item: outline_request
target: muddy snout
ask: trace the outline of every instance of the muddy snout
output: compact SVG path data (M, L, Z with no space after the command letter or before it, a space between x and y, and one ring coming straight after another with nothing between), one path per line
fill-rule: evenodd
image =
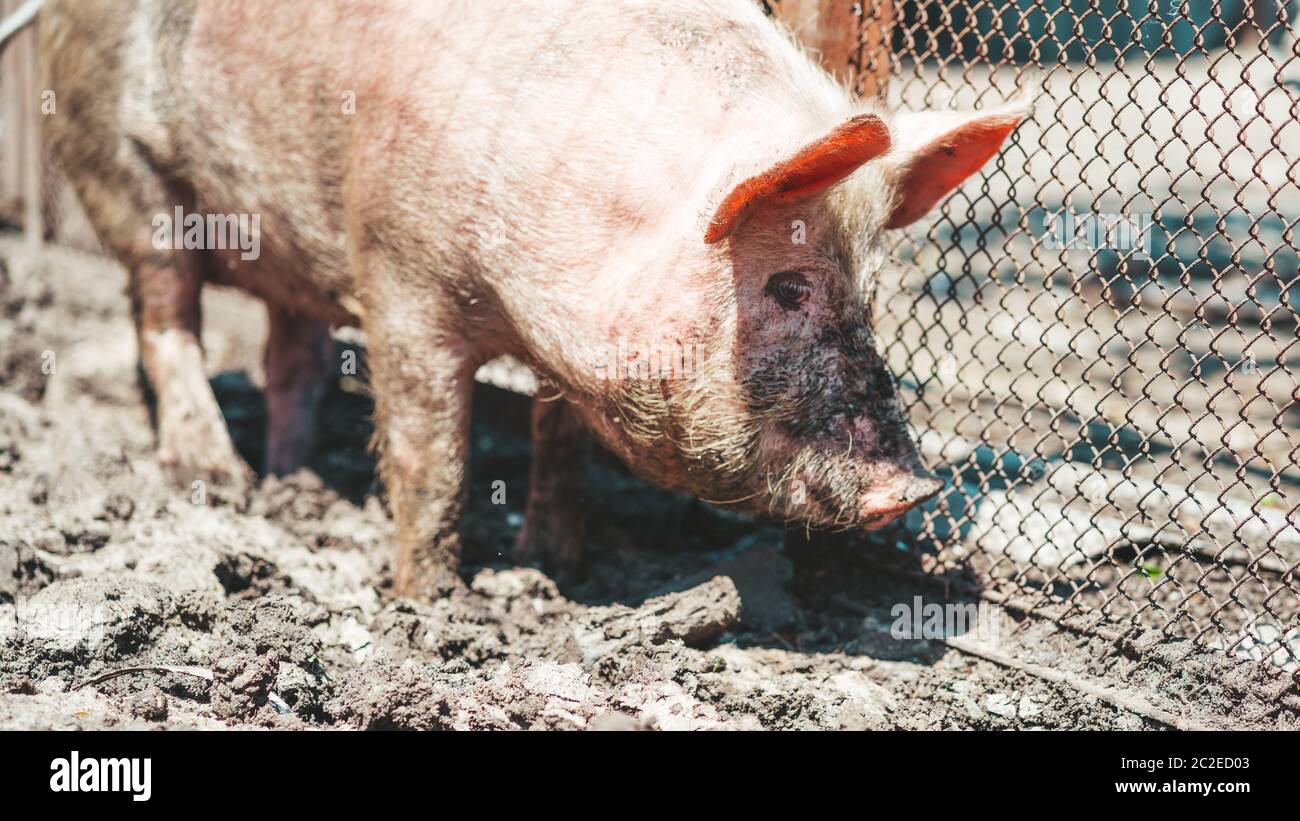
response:
M869 531L883 528L914 507L934 497L944 486L944 482L929 472L919 469L904 469L874 484L861 499L859 510L863 527Z

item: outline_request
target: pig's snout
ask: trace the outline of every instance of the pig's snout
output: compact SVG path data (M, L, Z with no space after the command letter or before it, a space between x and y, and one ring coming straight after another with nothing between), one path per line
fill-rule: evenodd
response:
M923 470L902 470L874 484L861 499L859 510L865 530L875 530L885 527L912 508L935 496L944 486L943 481Z

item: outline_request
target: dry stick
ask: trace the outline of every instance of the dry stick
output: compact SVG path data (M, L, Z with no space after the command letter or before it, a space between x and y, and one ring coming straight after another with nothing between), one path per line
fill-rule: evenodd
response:
M95 684L128 674L139 672L158 672L184 674L200 678L211 682L214 678L213 672L205 668L189 666L155 665L146 665L121 668L96 676L73 687L73 691Z
M977 590L981 598L1024 616L1049 621L1085 638L1098 637L1117 645L1128 634L1099 623L1089 623L1085 613L1075 608L1070 608L1067 603L1048 600L1045 606L1036 606L1030 596L1015 597L999 591L990 589Z
M946 645L961 652L1007 668L1018 670L1044 680L1068 686L1082 693L1099 699L1119 709L1180 730L1191 731L1209 731L1211 727L1176 715L1158 707L1143 699L1097 684L1072 673L1027 662L1022 662L960 637L942 639Z
M981 646L962 637L949 637L941 640L948 646L959 651L1011 669L1016 669L1041 679L1068 686L1078 691L1102 700L1117 708L1181 730L1207 730L1211 728L1175 715L1153 705L1144 699L1128 695L1095 683L1074 674L1028 662L1020 662L1011 657ZM857 603L840 596L834 596L833 601L851 611L865 614L867 610ZM1007 598L986 590L986 598L1007 605ZM1086 628L1078 628L1088 633L1105 636L1101 631L1090 631ZM1118 634L1110 633L1113 638L1118 639Z
M1028 618L1047 621L1080 637L1104 639L1118 650L1138 631L1145 627L1131 626L1124 631L1087 617L1088 613L1065 601L1036 599L1031 596L1015 596L984 586L961 585L966 591L992 603ZM919 570L880 565L880 573L924 583L935 583L935 578ZM837 595L831 599L850 612L865 616L871 611L847 596ZM1278 705L1300 711L1300 696L1284 695ZM1009 665L1030 674L1028 669L1008 659ZM953 644L953 650L962 651L967 649ZM1094 617L1101 616L1095 611L1091 611ZM1176 665L1170 676L1177 672Z
M215 679L213 672L205 668L189 666L150 665L121 668L95 677L73 687L73 691L121 676L137 672L162 672L189 675L211 682ZM268 701L278 713L291 714L294 710L276 693L271 691L268 695Z
M1014 597L999 591L984 589L979 593L983 598L1006 609L1028 617L1050 620L1054 624L1084 638L1099 637L1109 642L1117 648L1135 631L1148 629L1134 626L1123 632L1098 624L1089 622L1083 613L1066 611L1062 604L1055 603L1045 607L1035 606L1025 597ZM1300 696L1284 695L1278 702L1278 706L1300 711ZM1179 673L1177 665L1172 665L1170 670L1155 686L1159 686ZM1179 700L1186 704L1188 699L1186 695L1180 695ZM1201 689L1210 684L1207 682Z

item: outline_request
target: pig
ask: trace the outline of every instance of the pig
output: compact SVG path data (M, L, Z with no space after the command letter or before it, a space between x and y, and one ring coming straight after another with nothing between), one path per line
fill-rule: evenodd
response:
M530 366L542 382L532 416L533 462L517 558L565 575L582 572L582 456L595 442L652 484L763 517L832 528L880 528L941 489L942 483L923 469L872 326L874 294L888 272L885 237L921 218L994 155L1027 112L1021 102L975 112L898 112L852 97L749 0L47 0L39 21L40 83L56 93L58 115L44 118L45 135L104 244L125 266L143 370L155 396L159 459L185 480L248 481L204 373L199 296L203 285L234 286L263 299L270 321L266 347L267 473L294 471L309 454L324 381L333 373L331 327L358 326L365 331L375 405L375 446L395 528L394 591L427 599L460 590L458 524L468 494L467 457L473 376L481 364L508 354ZM194 242L176 242L173 220L199 214Z

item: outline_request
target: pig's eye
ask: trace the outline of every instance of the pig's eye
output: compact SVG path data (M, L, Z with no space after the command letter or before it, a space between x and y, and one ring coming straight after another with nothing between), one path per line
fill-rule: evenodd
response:
M812 292L812 286L805 276L800 273L792 271L785 271L773 275L769 280L766 287L766 293L778 302L781 307L786 310L796 310L809 299Z

